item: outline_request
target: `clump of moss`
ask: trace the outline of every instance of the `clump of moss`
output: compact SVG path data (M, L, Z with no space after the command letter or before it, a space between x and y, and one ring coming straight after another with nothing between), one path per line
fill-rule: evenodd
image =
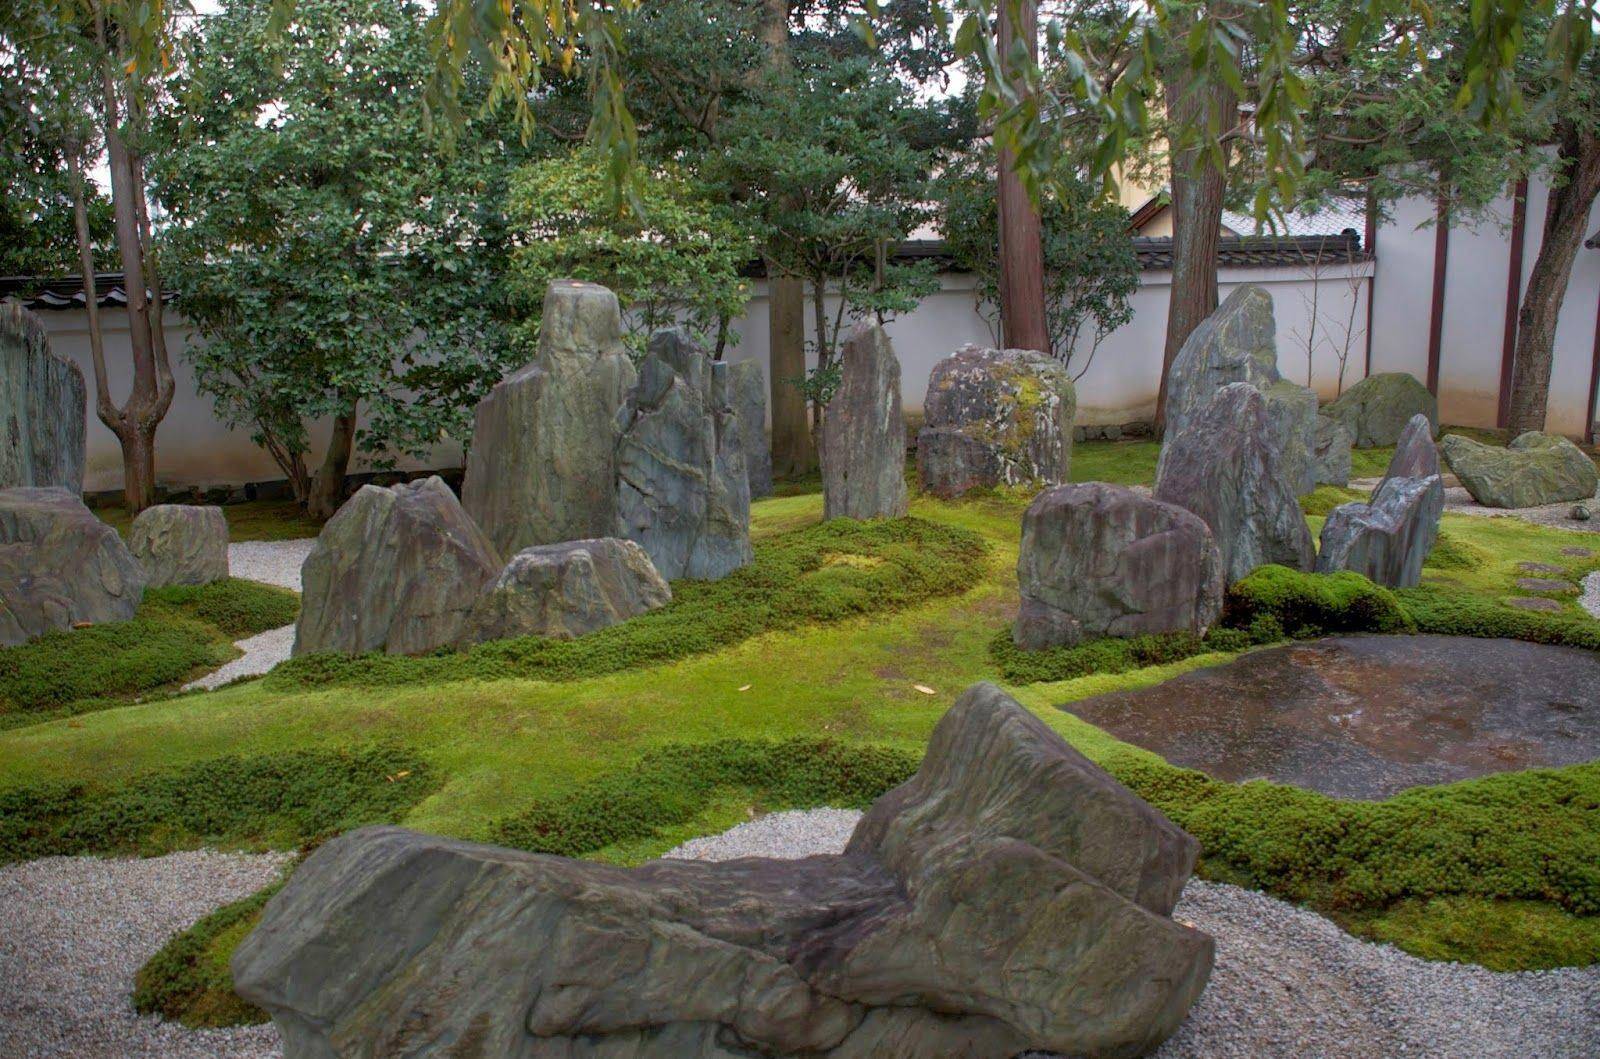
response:
M1480 569L1488 565L1492 558L1486 550L1476 544L1459 538L1445 530L1441 530L1432 549L1423 564L1425 568L1439 570L1471 570Z
M1368 501L1368 495L1358 490L1330 485L1322 485L1300 498L1300 505L1303 513L1309 516L1327 516L1336 508L1347 503Z
M132 1003L138 1013L159 1016L196 1029L266 1023L269 1017L265 1011L241 998L234 990L229 964L234 949L254 928L266 903L284 885L281 881L253 895L221 907L170 939L136 974Z
M239 639L294 623L299 607L299 594L285 588L242 579L227 578L201 586L167 586L146 590L145 600L162 604L206 622L231 638Z
M1244 629L1216 627L1202 637L1189 633L1153 634L1130 638L1104 637L1069 646L1060 646L1028 651L1015 647L1010 627L1000 630L990 644L990 656L1004 681L1014 685L1069 680L1093 674L1112 674L1176 662L1203 653L1240 651L1253 646L1284 640L1283 629L1272 614L1263 614Z
M1411 624L1394 593L1351 571L1322 574L1304 573L1277 564L1260 567L1230 587L1225 594L1222 623L1232 628L1247 628L1266 615L1272 617L1290 636L1301 637L1356 631L1398 633L1411 631Z

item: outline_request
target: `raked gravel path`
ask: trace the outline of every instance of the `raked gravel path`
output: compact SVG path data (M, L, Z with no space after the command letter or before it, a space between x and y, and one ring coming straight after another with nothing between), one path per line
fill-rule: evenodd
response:
M301 588L301 567L315 542L314 538L280 541L238 542L229 545L229 576L277 585L299 592ZM216 688L242 677L263 674L290 657L294 636L293 624L264 632L234 643L244 654L214 671L186 685L183 690Z

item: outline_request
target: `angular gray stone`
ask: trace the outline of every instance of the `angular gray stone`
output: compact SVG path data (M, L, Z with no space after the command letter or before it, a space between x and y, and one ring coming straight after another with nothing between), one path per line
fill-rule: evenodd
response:
M1393 478L1420 478L1442 474L1438 447L1433 438L1433 423L1424 415L1420 413L1412 417L1401 432L1395 446L1395 451L1387 467L1383 481Z
M639 370L639 381L621 414L622 430L617 452L617 521L615 535L640 542L663 578L716 580L749 563L754 556L749 537L749 486L737 417L730 407L728 364L712 361L680 328L655 331Z
M51 352L46 328L36 315L17 305L4 304L0 306L0 488L61 486L76 494L81 494L85 460L86 385L78 365Z
M500 572L501 565L492 546L441 478L437 476L391 487L364 486L326 523L302 567L302 602L296 625L294 655L317 652L414 654L457 643L483 590Z
M98 624L130 620L139 606L145 584L145 574L116 531L93 514L72 491L62 487L17 487L0 489L0 645L14 646L54 630L67 629L78 623Z
M1440 454L1461 483L1481 505L1500 508L1523 508L1593 497L1600 480L1593 462L1580 448L1564 437L1528 431L1513 440L1506 448L1483 444L1460 435L1446 435L1439 444Z
M1437 538L1444 497L1440 476L1386 478L1373 495L1370 503L1348 503L1333 509L1323 525L1316 565L1317 572L1348 570L1362 574L1377 584L1398 588L1414 587L1420 583L1423 565Z
M845 517L859 519L904 517L909 507L904 474L906 457L905 426L901 403L900 364L882 327L865 320L853 328L841 349L842 375L840 385L824 411L819 450L823 485L825 518Z
M1076 400L1071 376L1057 360L1036 351L966 347L938 362L931 373L924 408L924 426L918 436L917 466L922 489L948 499L975 489L1000 485L1059 484L1068 480Z
M518 1056L527 1059L783 1056L925 1059L945 1056L1006 1057L1035 1048L1068 1055L1131 1056L1147 1053L1175 1030L1207 981L1213 957L1212 939L1169 918L1196 858L1197 844L991 684L970 688L937 726L917 777L879 799L857 827L845 854L796 860L656 861L634 869L502 849L387 827L359 829L320 846L267 905L259 925L237 948L231 968L239 994L269 1011L282 1035L286 1059L410 1055Z
M228 525L221 509L212 505L152 505L133 519L129 534L129 549L146 572L148 587L207 584L228 577Z
M1347 486L1351 475L1353 439L1350 432L1340 421L1319 414L1317 418L1313 455L1313 478L1316 485L1327 485Z
M1012 639L1025 650L1078 642L1089 635L1131 636L1180 630L1202 635L1220 613L1223 588L1221 558L1207 525L1195 513L1136 493L1125 487L1100 482L1061 486L1038 495L1024 515L1018 566L1021 607Z
M570 639L592 632L665 605L671 598L671 590L638 543L613 537L530 547L514 555L474 606L463 640L469 642L529 636Z
M616 523L615 453L618 441L618 415L637 376L623 344L620 314L615 294L596 284L561 279L549 285L543 306L536 359L500 382L478 406L462 491L462 504L501 554L510 555L528 546L611 535Z
M1281 377L1278 367L1272 297L1265 289L1252 283L1239 286L1184 342L1169 372L1166 408L1166 437L1175 437L1183 433L1223 386L1243 382L1254 386L1264 397L1266 413L1280 452L1284 478L1297 497L1314 489L1317 403L1315 392Z
M1156 499L1183 507L1200 516L1211 530L1222 557L1225 584L1232 584L1262 565L1274 563L1309 572L1316 554L1307 523L1285 474L1264 397L1249 383L1235 383L1222 387L1183 432L1163 444L1154 494Z
M1438 417L1437 400L1422 383L1408 373L1391 372L1372 375L1356 383L1323 409L1323 413L1344 423L1350 429L1358 447L1365 448L1395 444L1413 416L1424 415L1430 424L1430 435L1437 430Z
M736 431L745 464L751 500L769 497L773 492L772 458L766 429L768 394L767 380L759 361L740 361L729 364L730 403L736 418Z

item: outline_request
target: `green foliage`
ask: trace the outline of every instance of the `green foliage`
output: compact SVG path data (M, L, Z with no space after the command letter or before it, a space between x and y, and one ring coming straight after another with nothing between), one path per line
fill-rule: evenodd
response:
M460 680L517 678L568 681L680 659L737 643L757 633L899 609L927 599L964 592L982 578L986 545L972 532L917 519L857 521L838 519L757 542L754 562L716 582L682 581L673 584L674 598L668 606L571 641L532 637L479 644L463 652L416 657L374 654L351 657L327 654L296 657L280 665L265 679L275 688L317 687L338 684L380 686Z
M1248 628L1264 615L1271 615L1290 636L1303 637L1353 631L1396 633L1410 631L1410 623L1394 593L1353 572L1344 571L1328 574L1305 573L1277 565L1262 566L1226 590L1222 623L1233 628Z
M213 626L232 639L239 639L293 623L299 607L299 594L285 588L242 579L228 578L200 586L166 586L146 590L146 601L159 603L193 616Z
M293 847L361 825L395 821L438 785L432 768L412 752L385 744L341 750L309 749L250 756L224 756L180 767L149 772L115 786L76 782L46 782L0 789L0 864L55 855L152 853L203 846Z
M158 1016L195 1029L263 1023L269 1020L267 1012L244 1000L234 991L229 962L234 948L254 928L267 901L283 887L280 881L244 899L224 905L169 940L136 973L132 1004L138 1013Z
M647 753L633 769L597 778L565 796L539 803L495 825L493 841L525 850L575 857L590 854L617 843L650 837L663 827L688 821L703 810L717 791L732 788L750 792L764 810L799 809L827 806L864 808L888 790L912 777L919 765L916 755L888 748L844 744L832 740L799 738L780 741L727 740L701 745L670 744Z
M1010 627L1000 630L990 644L990 655L1003 680L1014 685L1069 680L1093 674L1116 674L1158 665L1165 665L1208 652L1234 652L1284 639L1283 629L1272 615L1264 613L1244 629L1214 628L1201 638L1190 633L1152 634L1129 638L1103 637L1074 645L1026 651L1015 646Z

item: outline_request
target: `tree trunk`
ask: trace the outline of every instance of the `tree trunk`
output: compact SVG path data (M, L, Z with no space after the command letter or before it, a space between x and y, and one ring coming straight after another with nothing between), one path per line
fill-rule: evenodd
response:
M1002 149L997 152L997 192L999 243L999 281L1002 340L1004 346L1052 353L1046 317L1040 216L1015 169L1015 159L1010 151ZM1025 41L1030 55L1037 55L1037 0L1018 0L1017 17L1014 24L1009 3L1001 2L998 20L998 48L1004 64L1016 40Z
M798 381L804 378L806 369L803 315L804 295L803 282L800 278L776 273L769 262L769 356L772 428L772 450L774 475L781 478L803 476L814 468L814 454L807 419L807 403Z
M346 477L352 453L357 421L357 404L352 402L347 412L336 416L331 427L329 443L322 463L313 480L307 507L309 515L320 520L326 520L332 517L343 503Z
M1600 191L1600 137L1564 122L1558 156L1562 164L1561 183L1550 191L1541 243L1520 308L1507 423L1513 436L1528 431L1542 431L1545 427L1555 334L1575 258L1584 238L1592 205Z

